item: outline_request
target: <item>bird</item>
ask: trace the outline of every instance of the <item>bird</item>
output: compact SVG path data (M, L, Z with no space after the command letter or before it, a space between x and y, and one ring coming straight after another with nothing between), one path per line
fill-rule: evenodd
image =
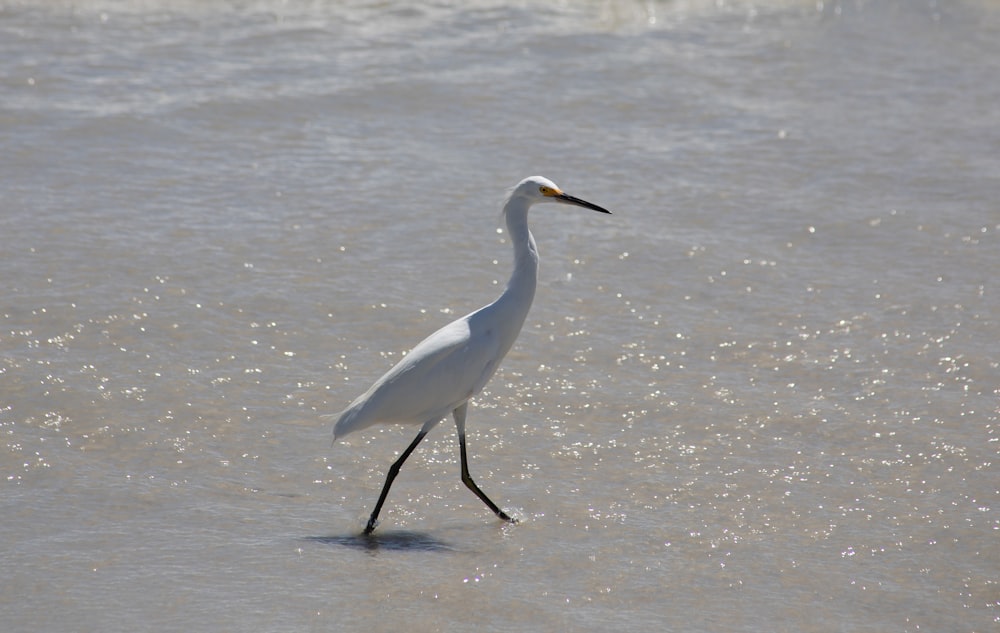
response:
M403 464L431 429L450 414L455 421L459 442L462 482L502 521L517 523L481 490L469 473L466 443L466 419L469 401L484 388L517 338L532 304L537 284L538 252L528 225L528 210L537 203L554 203L577 206L606 214L612 213L597 205L565 193L550 180L534 175L523 180L510 190L503 207L506 229L513 247L514 268L504 290L496 300L442 327L423 340L336 417L333 433L335 442L352 432L380 424L421 425L415 438L388 469L383 487L363 533L369 536L374 530L391 486Z

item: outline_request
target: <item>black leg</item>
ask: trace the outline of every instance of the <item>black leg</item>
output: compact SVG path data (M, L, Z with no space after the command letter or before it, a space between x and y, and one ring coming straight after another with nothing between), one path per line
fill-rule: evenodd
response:
M461 467L461 478L463 483L472 491L501 519L515 524L516 521L499 508L495 503L490 500L474 481L469 473L466 447L465 420L467 409L467 403L462 405L453 412L459 436Z
M389 490L393 481L398 474L402 465L409 456L425 436L428 430L421 430L413 441L397 460L389 468L385 482L379 498L363 533L367 535L372 533L376 526L378 516L387 496Z
M485 494L478 486L471 477L469 473L466 452L466 442L464 433L459 436L461 461L461 476L463 483L479 497L500 519L510 522L516 522L512 518L503 511L493 502Z

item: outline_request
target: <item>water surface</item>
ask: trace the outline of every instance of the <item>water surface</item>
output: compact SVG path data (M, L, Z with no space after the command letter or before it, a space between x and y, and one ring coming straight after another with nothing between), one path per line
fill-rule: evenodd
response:
M1000 621L998 458L1000 208L1000 6L993 2L603 2L557 3L172 2L125 0L114 2L7 2L0 5L0 141L0 262L0 515L0 620L7 631L409 630L988 631ZM540 206L531 217L542 261L537 298L520 340L468 415L473 476L520 524L503 526L460 482L457 444L450 420L436 428L405 466L372 539L359 537L391 462L416 429L375 428L331 447L329 420L422 337L499 294L510 268L509 245L497 229L504 190L535 172L616 214Z

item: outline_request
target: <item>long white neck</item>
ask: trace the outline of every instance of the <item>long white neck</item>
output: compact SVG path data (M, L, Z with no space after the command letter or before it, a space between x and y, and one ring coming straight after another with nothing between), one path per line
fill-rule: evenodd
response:
M538 255L533 237L529 230L527 217L529 206L523 198L513 198L505 204L504 211L508 234L512 242L514 253L514 268L504 293L497 301L510 304L519 308L510 317L523 322L532 303L537 283Z

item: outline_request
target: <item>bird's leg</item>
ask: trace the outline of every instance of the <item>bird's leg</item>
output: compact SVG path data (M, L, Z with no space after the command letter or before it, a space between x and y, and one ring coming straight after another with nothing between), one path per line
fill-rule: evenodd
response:
M474 481L469 473L466 446L465 421L467 410L467 401L452 412L455 420L458 432L459 438L461 465L461 478L463 483L472 491L501 519L513 523L517 522L492 502Z
M372 533L376 526L378 516L387 496L389 490L393 481L398 474L402 465L428 432L428 429L422 429L413 441L395 462L389 468L385 482L379 498L365 529L363 534L368 535Z
M464 433L459 436L461 459L462 482L471 490L501 519L512 523L516 521L509 516L487 497L485 493L481 490L471 477L469 473L466 452L466 444Z

